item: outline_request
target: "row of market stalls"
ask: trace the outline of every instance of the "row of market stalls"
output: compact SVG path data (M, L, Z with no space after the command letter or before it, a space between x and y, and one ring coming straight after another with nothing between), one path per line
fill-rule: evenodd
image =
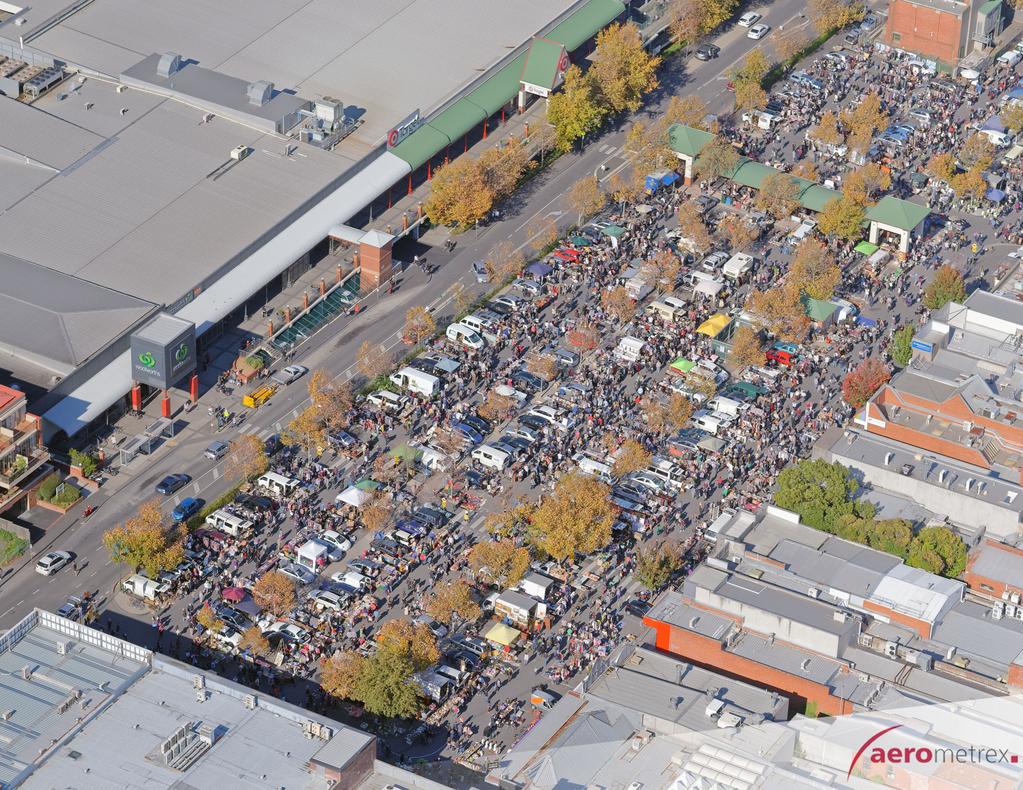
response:
M907 254L914 240L926 234L929 210L926 206L889 195L866 210L867 240L873 245L890 246L900 254ZM711 133L680 124L673 124L668 131L669 145L683 164L685 184L691 184L695 166L702 152L716 137ZM798 199L803 210L820 213L830 201L841 198L841 192L809 180L792 176L798 187ZM739 185L758 190L768 176L782 172L775 168L741 156L734 168L725 176Z

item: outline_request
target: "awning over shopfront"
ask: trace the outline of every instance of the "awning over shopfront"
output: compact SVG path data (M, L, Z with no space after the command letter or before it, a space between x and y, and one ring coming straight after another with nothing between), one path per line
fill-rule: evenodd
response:
M695 292L703 294L709 297L715 297L723 288L725 283L715 280L709 280L705 279L698 282L694 289Z
M560 23L544 37L563 44L570 52L577 49L625 11L625 5L617 0L591 0Z

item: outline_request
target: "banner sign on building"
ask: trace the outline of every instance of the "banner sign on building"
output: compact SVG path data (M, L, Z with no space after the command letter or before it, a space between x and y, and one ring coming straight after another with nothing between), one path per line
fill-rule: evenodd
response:
M911 348L917 350L927 353L931 353L933 350L933 344L921 340L913 339L911 342Z
M393 148L399 144L420 127L423 123L419 109L416 109L387 133L387 144L388 148Z
M196 346L195 325L191 322L163 313L131 336L130 344L133 381L164 389L174 385L196 369Z

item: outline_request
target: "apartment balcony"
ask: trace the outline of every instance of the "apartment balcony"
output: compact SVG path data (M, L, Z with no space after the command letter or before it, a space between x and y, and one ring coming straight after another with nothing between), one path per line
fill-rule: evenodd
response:
M21 452L27 440L33 438L38 431L37 418L33 415L26 415L12 428L0 427L0 459L17 449Z
M31 444L22 449L29 451L5 458L3 463L0 463L0 502L6 501L18 486L22 482L29 478L42 466L49 460L49 453L42 448Z

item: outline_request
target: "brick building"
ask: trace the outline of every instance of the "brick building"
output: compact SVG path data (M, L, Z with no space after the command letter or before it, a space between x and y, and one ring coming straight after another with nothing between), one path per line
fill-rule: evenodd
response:
M49 457L41 442L40 419L27 411L27 401L25 393L0 384L0 512L19 512L24 509L27 496L32 487L46 471L45 465Z
M975 51L983 52L991 49L995 38L1002 29L1002 10L1000 0L960 2L956 0L890 0L887 24L884 37L887 44L936 60L949 67L958 65L963 58Z

